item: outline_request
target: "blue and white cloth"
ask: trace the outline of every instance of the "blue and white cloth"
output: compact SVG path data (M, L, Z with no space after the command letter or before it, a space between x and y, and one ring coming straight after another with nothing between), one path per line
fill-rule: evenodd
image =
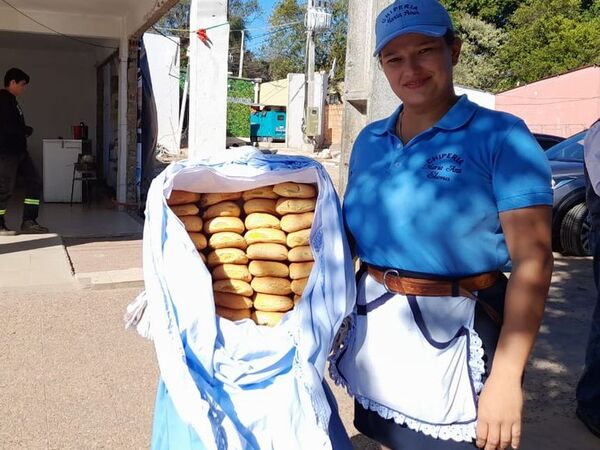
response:
M344 318L352 309L355 298L353 263L345 237L339 201L330 179L323 167L310 158L263 154L253 149L244 148L238 151L228 150L223 156L194 162L185 161L172 164L152 182L148 195L143 243L146 310L149 330L155 345L161 377L157 399L152 449L287 449L328 449L337 447L328 432L331 410L322 385L327 357L336 333ZM215 316L211 276L180 221L167 206L166 201L173 189L200 192L237 192L285 181L316 183L319 191L310 240L316 262L301 301L275 328L259 327L249 320L234 322Z

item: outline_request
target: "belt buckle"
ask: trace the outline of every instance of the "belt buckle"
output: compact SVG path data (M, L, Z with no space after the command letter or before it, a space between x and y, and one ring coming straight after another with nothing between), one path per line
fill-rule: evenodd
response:
M383 276L382 284L383 284L387 292L395 294L397 292L392 290L388 287L386 277L390 274L394 275L397 277L401 276L400 275L399 271L395 269L388 269L384 271Z

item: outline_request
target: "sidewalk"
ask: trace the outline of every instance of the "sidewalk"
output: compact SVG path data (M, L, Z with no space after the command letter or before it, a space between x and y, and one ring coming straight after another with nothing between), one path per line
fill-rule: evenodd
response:
M0 289L25 289L46 290L50 288L57 289L61 287L98 289L139 286L143 284L141 257L141 244L142 224L127 213L105 204L86 206L79 204L42 204L40 212L39 222L51 230L52 234L36 235L19 235L11 237L0 237ZM21 206L15 203L10 210L11 214L7 218L8 227L18 230Z

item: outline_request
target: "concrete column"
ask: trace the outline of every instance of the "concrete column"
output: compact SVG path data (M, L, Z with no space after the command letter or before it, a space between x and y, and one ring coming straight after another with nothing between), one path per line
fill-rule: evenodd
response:
M129 50L128 41L124 30L120 41L119 52L119 82L118 93L119 97L118 106L118 121L119 125L118 144L119 151L118 154L117 187L117 201L122 204L125 204L127 200L127 110L128 106L127 87L128 68L127 66ZM125 28L125 24L123 24L123 31Z
M209 41L205 44L194 34L190 34L189 74L190 88L189 123L189 143L188 158L193 159L204 157L224 150L226 145L227 88L229 33L229 26L227 22L227 0L192 0L190 12L190 29L194 31L200 29L206 29Z

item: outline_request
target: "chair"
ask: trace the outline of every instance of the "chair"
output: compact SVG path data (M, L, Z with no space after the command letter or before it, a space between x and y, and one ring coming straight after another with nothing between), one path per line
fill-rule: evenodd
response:
M91 182L98 180L97 179L97 175L96 164L94 156L87 154L79 154L77 161L73 166L72 188L71 189L70 206L73 202L74 187L75 181L80 181L82 186L82 204L85 198L86 203L89 203L91 199Z

